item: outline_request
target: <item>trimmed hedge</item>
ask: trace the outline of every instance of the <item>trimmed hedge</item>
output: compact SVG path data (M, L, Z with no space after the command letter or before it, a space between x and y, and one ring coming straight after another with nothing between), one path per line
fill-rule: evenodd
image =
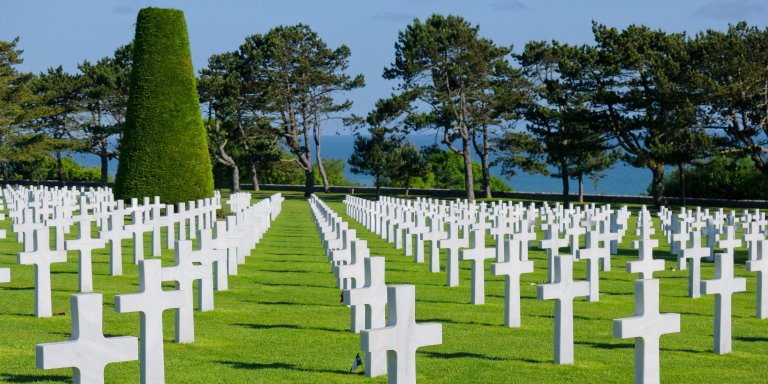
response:
M164 203L182 202L213 196L213 175L206 134L200 111L183 11L170 9L146 8L140 11L137 19L126 121L114 191L116 198L129 199L133 197L159 196Z

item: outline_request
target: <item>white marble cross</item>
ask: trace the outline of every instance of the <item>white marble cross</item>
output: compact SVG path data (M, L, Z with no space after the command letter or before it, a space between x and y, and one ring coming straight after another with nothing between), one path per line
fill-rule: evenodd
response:
M731 352L732 293L741 292L746 290L746 278L735 278L733 273L734 257L732 250L726 252L716 254L715 263L715 278L701 282L701 291L705 294L715 294L715 316L714 339L714 351L719 354L726 354Z
M36 230L41 227L40 223L35 222L34 217L35 219L34 209L30 207L22 208L22 221L12 225L12 231L17 233L17 240L23 243L23 252L31 252L34 248L34 238Z
M78 227L78 238L64 242L66 251L73 250L78 252L79 276L79 292L93 292L92 253L93 250L104 248L107 240L99 238L93 238L91 235L91 217L81 215L77 223Z
M217 248L217 242L212 237L211 229L200 229L198 232L198 240L197 247L193 253L193 261L200 263L204 265L208 265L212 268L214 277L213 280L213 289L220 291L224 291L228 290L228 267L229 251L225 248ZM203 279L200 284L207 284L207 280ZM212 292L203 286L201 290ZM200 300L201 303L205 300Z
M49 228L45 226L34 231L34 250L27 252L21 252L17 254L17 260L19 264L26 265L35 264L35 313L37 317L52 317L51 292L51 284L50 267L52 263L62 263L67 261L67 255L66 251L56 251L50 249L50 235Z
M443 221L435 215L430 218L429 230L420 235L423 241L430 241L429 266L431 272L435 273L440 272L440 249L438 245L439 240L445 239L446 234L444 231Z
M50 226L55 228L54 232L55 234L55 250L65 250L65 233L71 224L71 218L66 218L64 212L65 211L64 206L58 205L54 207L54 217L46 222L46 225Z
M528 261L528 251L531 241L536 241L536 235L535 231L530 231L531 227L524 220L521 224L520 231L516 233L511 236L512 239L521 241L522 246L521 249L520 259L523 261Z
M721 228L716 224L714 219L710 217L707 220L706 225L704 231L705 232L706 244L709 247L710 251L708 258L709 261L714 261L715 256L716 252L715 250L717 241L719 241L719 236L721 232Z
M337 287L345 290L362 286L366 283L365 261L369 256L369 251L366 240L351 240L350 247L350 263L343 265L334 266L334 271L337 277ZM352 305L350 311L350 330L354 333L358 333L364 328L365 318L362 306Z
M689 272L689 297L694 298L699 298L701 293L700 289L701 273L701 259L708 257L710 253L708 247L703 247L701 243L701 233L698 231L692 231L689 238L690 248L680 248L681 255L684 259L692 261Z
M465 238L459 237L459 224L454 222L449 222L449 229L448 238L437 241L439 248L448 248L447 269L447 287L454 287L459 285L459 253L460 249L468 246L468 238L465 233Z
M162 281L176 281L178 290L184 292L182 305L175 310L176 328L176 343L194 343L193 283L198 280L212 280L212 272L210 266L198 265L194 264L192 253L192 243L189 239L175 242L175 266L162 268ZM212 284L200 284L198 289L200 305L201 308L213 308L213 301ZM210 299L210 303L203 301Z
M685 243L688 239L689 236L686 228L687 224L681 215L673 214L672 217L672 233L670 237L670 252L675 255L677 255L678 263L678 270L685 270L687 265L685 259L681 257L680 252L679 254L680 249L685 248Z
M635 287L635 304L634 317L613 319L613 336L617 338L635 338L635 383L660 383L660 378L659 340L661 335L680 332L680 315L676 313L670 313L660 314L659 309L659 279L638 279L634 281Z
M521 323L520 314L520 275L524 273L532 273L534 269L533 261L524 261L520 259L520 249L524 246L520 240L506 240L504 262L491 263L491 273L497 276L501 275L505 276L505 299L504 324L508 327L520 327Z
M102 329L103 310L102 305L102 295L95 293L70 295L72 328L70 341L40 344L36 345L36 366L42 369L73 368L73 383L88 384L95 384L104 383L104 371L107 364L118 362L138 360L138 339L132 336L116 337L104 337Z
M116 276L122 275L122 240L130 237L130 233L124 230L124 217L121 206L119 206L118 210L110 213L108 221L109 229L102 229L99 237L109 242L110 254L110 271L111 275Z
M554 355L555 364L572 364L574 360L573 327L573 298L589 295L589 281L574 281L572 268L573 260L570 255L555 256L554 264L555 276L554 282L537 286L537 295L539 299L546 300L556 299L554 316L555 326Z
M368 257L364 259L365 275L365 284L361 287L348 289L343 292L344 304L348 306L365 305L365 329L375 329L385 327L385 310L387 302L387 287L385 283L385 257ZM383 351L375 352L366 351L364 360L366 377L376 377L387 373L386 362L386 355Z
M741 247L742 243L741 239L737 238L735 235L735 227L731 225L724 227L725 237L717 242L717 246L733 256L736 248Z
M662 271L665 269L665 261L662 259L653 259L653 249L659 245L659 240L651 238L649 232L642 232L639 240L632 241L632 247L639 250L639 260L628 262L626 268L628 273L640 273L640 279L653 279L653 272Z
M539 247L545 250L548 258L548 282L550 283L554 282L555 274L554 259L559 253L559 249L568 246L568 239L560 238L559 235L558 225L553 223L552 223L542 225L542 229L546 231L545 239L539 242Z
M746 243L747 248L748 252L748 260L753 260L757 258L758 247L756 245L758 241L765 239L765 235L760 230L760 223L752 221L746 224L744 229L743 238Z
M149 223L152 232L151 243L152 256L161 256L162 252L161 247L161 229L163 225L167 220L167 216L163 217L161 214L161 208L165 206L160 203L160 196L154 196L153 203L148 206L150 218Z
M226 268L228 275L238 275L238 254L240 246L238 241L230 236L227 232L227 225L225 221L218 220L214 224L215 235L213 238L214 248L219 249L225 249L227 253L227 268Z
M372 352L387 351L387 361L388 383L409 384L416 384L416 349L425 346L442 344L442 325L438 323L428 323L416 324L415 319L415 285L396 285L388 287L388 303L389 313L386 327L361 331L360 347L363 352Z
M151 230L151 226L143 222L143 213L138 210L134 210L131 214L131 224L125 225L124 229L132 234L133 238L133 260L134 264L138 264L139 261L144 259L144 232Z
M161 269L161 260L157 259L139 261L139 293L115 295L115 310L120 313L141 312L140 341L140 367L142 384L160 384L165 382L163 335L163 326L162 311L169 309L177 309L183 306L185 293L179 290L167 291L162 290Z
M495 258L496 254L495 248L485 248L485 230L481 228L480 229L472 228L470 232L472 247L460 250L460 256L461 260L468 260L472 262L471 273L471 303L478 305L484 304L485 292L484 288L485 284L485 260Z
M756 259L746 261L745 267L748 272L757 272L757 286L756 288L757 300L756 308L757 318L764 319L768 318L768 281L765 280L768 278L768 240L764 239L758 241L755 246L757 249Z
M586 237L586 248L578 250L578 260L587 260L587 280L590 286L590 292L586 301L595 302L599 301L599 261L606 257L610 257L610 250L605 243L601 248L599 239L596 233L590 231Z
M580 237L587 233L586 227L582 226L578 219L578 215L573 215L571 221L570 225L566 229L566 238L569 239L570 246L571 252L571 256L578 260L578 252L580 245Z

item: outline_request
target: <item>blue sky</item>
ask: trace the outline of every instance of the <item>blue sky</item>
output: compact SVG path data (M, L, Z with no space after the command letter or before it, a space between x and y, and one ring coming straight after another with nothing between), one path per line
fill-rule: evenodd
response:
M411 0L371 1L357 0L295 1L291 0L273 1L220 0L216 1L98 0L1 0L0 5L0 40L9 40L19 35L25 62L20 66L23 71L39 72L50 66L62 65L67 71L76 72L76 64L86 59L93 61L111 54L115 48L130 41L133 36L135 19L139 9L148 6L176 8L185 11L189 31L194 67L198 70L205 66L209 55L236 49L248 35L265 32L274 26L307 23L331 46L348 45L352 51L350 72L365 74L367 86L348 95L354 102L353 112L364 115L379 98L389 95L394 84L381 78L382 69L394 60L394 44L398 34L414 17L423 18L433 13L458 14L480 27L480 34L500 44L513 44L517 50L530 40L556 40L572 43L592 42L591 20L619 28L632 24L641 24L671 32L686 31L693 33L707 29L725 29L728 24L743 20L764 28L768 17L768 3L764 0L537 0L476 0L472 1L444 0Z

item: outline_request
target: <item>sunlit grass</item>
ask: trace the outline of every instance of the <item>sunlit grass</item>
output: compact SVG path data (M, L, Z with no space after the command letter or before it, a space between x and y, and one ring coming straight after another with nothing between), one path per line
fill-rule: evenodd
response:
M230 276L230 291L215 293L215 311L195 313L196 343L184 345L173 343L173 311L165 312L166 383L384 383L385 377L370 379L348 371L359 348L359 337L349 332L349 310L339 303L339 291L320 245L306 200L291 197L284 202L283 211L236 276ZM503 326L503 279L492 276L486 263L486 305L470 305L469 262L462 262L460 287L446 288L444 273L430 274L427 263L417 264L390 245L348 218L360 238L367 240L372 254L387 257L386 280L388 284L416 284L418 321L435 321L443 323L443 345L421 348L416 356L419 383L551 383L632 382L634 358L633 341L612 338L611 319L633 315L633 276L625 272L625 263L638 257L630 245L633 236L627 235L612 262L612 272L601 272L600 301L592 304L578 298L575 304L575 365L562 367L553 363L553 302L536 300L535 284L546 280L545 254L536 248L530 250L537 271L522 276L522 328L512 329ZM747 292L734 295L733 353L723 356L712 353L714 297L708 296L693 300L687 297L687 271L671 271L674 263L667 260L667 271L655 274L661 279L661 311L681 313L681 333L661 337L662 382L687 383L737 382L744 383L764 383L768 361L768 323L755 318L755 277L743 271L744 250L738 251L737 275L748 276ZM22 248L10 237L0 241L0 266L12 267L12 283L0 285L0 380L7 382L71 382L71 369L44 371L35 368L35 343L65 341L70 335L69 295L77 290L77 258L72 252L66 264L53 264L53 312L65 314L42 320L33 316L33 267L16 265L15 254ZM104 332L111 336L139 334L138 314L117 314L113 308L114 294L135 292L138 288L136 268L131 262L130 241L124 241L124 276L110 277L107 249L94 255L94 289L104 294ZM107 383L139 382L139 362L113 364L107 367ZM322 196L338 213L344 213L340 196ZM654 256L670 258L667 244L662 241ZM585 278L585 262L576 262L574 276ZM713 278L712 264L704 262L702 279ZM172 251L164 250L163 259L166 266L172 262ZM7 219L0 228L11 229ZM147 237L145 255L151 254Z

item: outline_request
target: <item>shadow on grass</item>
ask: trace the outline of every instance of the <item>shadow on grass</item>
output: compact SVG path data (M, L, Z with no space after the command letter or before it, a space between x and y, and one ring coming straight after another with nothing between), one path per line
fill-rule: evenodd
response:
M452 301L450 300L439 300L421 299L421 298L417 300L420 302L438 304L455 304L460 305L469 304L469 300Z
M768 342L768 337L735 337L734 339L738 341L751 342Z
M452 353L434 352L418 352L418 354L433 358L447 359L466 358L482 359L483 360L512 361L516 359L493 356L482 354L466 352L456 352Z
M284 259L286 258L275 259L261 258L258 262L269 263L292 263L311 264L321 264L326 265L329 263L326 261L318 261L308 260L302 259L298 257L294 259ZM294 253L281 253L271 252L271 255L292 256L298 256Z
M660 348L661 351L674 352L682 352L698 354L705 354L703 353L711 354L712 350L711 349L703 350L697 350L681 348Z
M328 332L332 332L345 333L349 330L342 329L338 329L318 327L306 327L293 324L254 324L236 323L232 325L258 330L281 329L306 330L315 330Z
M0 291L4 290L15 291L20 291L33 290L34 288L34 286L30 286L32 287L4 287L0 288Z
M282 305L305 306L313 306L332 307L334 308L343 307L342 303L332 305L332 304L307 303L288 302L284 301L271 302L258 301L245 301L262 305Z
M327 275L327 273L325 272L313 271L299 270L281 269L276 270L264 269L254 269L254 271L259 272L285 273L292 273L313 274L322 274Z
M48 382L60 382L67 383L72 381L71 377L59 375L54 376L42 375L27 375L5 374L0 375L4 382L13 383L25 383Z
M595 348L608 350L621 349L634 349L634 345L630 344L622 344L602 343L592 342L578 341L574 341L575 344L584 345L589 346Z
M300 284L278 283L276 283L259 282L257 284L269 286L285 286L300 287L323 288L337 290L339 289L334 286L328 285L320 285Z
M419 319L419 322L432 322L445 323L461 325L478 325L496 327L504 327L503 323L487 323L471 321L458 321L449 319L432 318L434 319Z
M228 361L217 361L218 363L228 365L237 369L257 370L268 369L273 369L290 370L308 372L326 373L347 374L351 374L345 370L315 369L303 368L292 364L284 363L252 363Z

